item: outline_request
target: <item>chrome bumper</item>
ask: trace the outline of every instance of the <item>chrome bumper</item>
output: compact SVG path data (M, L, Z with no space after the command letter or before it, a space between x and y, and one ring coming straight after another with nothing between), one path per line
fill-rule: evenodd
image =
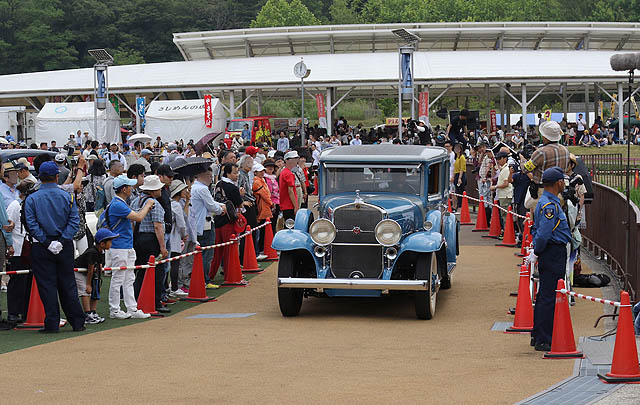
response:
M306 288L329 289L345 289L368 290L428 290L428 280L389 280L367 279L324 279L302 278L278 278L278 288Z

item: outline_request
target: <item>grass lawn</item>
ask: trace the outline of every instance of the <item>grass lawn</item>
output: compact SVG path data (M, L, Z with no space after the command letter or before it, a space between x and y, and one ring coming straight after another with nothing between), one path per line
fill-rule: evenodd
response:
M92 325L86 325L87 330L79 333L73 332L71 326L67 325L60 329L60 333L54 334L44 334L37 332L37 330L22 329L7 331L0 331L0 354L33 346L48 343L54 341L78 336L114 328L126 326L142 322L153 322L155 318L143 319L136 319L118 320L109 318L108 298L108 294L110 282L110 277L103 277L103 283L101 289L101 299L98 303L97 312L106 319L104 323ZM165 316L172 316L201 303L179 301L168 307L173 311ZM215 290L207 290L207 296L218 297L232 289L232 287L222 287ZM4 318L6 318L7 298L7 293L0 293L0 306L4 311ZM216 284L222 284L224 278L219 272L214 282ZM274 262L259 262L260 267L264 269ZM256 274L245 274L245 278L249 280L257 275ZM61 310L61 315L64 319L64 314ZM244 288L251 288L250 284L249 286Z
M623 158L626 158L627 154L627 145L608 145L600 148L594 147L570 146L568 147L571 153L578 155L603 154L622 154ZM640 145L631 145L631 158L640 158Z

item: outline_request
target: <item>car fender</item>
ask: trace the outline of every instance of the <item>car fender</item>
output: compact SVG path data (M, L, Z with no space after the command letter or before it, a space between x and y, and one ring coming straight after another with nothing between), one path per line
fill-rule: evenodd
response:
M295 229L285 229L276 233L272 242L272 248L278 251L290 251L303 249L313 253L313 241L308 233Z
M441 229L442 219L442 213L438 210L430 210L426 215L426 220L432 223L432 230L436 230L437 231Z
M313 214L310 210L306 209L299 209L295 217L295 224L294 229L303 232L308 232L310 226L314 219Z
M456 263L457 251L457 240L459 228L459 223L455 215L451 214L445 214L443 219L444 221L443 228L444 236L447 242L447 262L452 263Z
M398 257L400 257L403 253L408 251L424 253L438 251L441 247L443 242L444 242L441 234L437 232L432 232L425 231L414 233L404 238L400 244L400 248L398 252Z

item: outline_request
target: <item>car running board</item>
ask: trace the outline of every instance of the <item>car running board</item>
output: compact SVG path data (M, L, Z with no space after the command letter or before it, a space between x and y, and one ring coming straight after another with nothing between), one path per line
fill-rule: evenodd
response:
M303 278L278 278L278 288L310 288L329 289L333 288L338 289L375 290L428 290L428 280L389 280L367 279L325 279Z

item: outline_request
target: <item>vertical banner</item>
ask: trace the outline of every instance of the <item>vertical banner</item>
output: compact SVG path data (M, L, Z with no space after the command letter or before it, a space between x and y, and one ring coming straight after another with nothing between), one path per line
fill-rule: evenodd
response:
M611 113L611 117L615 117L615 112L617 101L617 95L615 92L612 96L613 100L610 104Z
M635 113L635 117L636 119L640 119L640 115L636 101L634 95L633 97L632 95L631 100Z
M489 119L490 126L489 131L490 133L494 133L497 132L497 115L496 110L490 110L490 121Z
M551 120L552 114L552 110L550 109L546 109L544 113L544 120L549 121Z
M141 123L141 128L137 128L137 132L142 132L142 129L144 129L146 123L145 114L145 97L139 97L137 98L136 99L136 110L137 114L140 119Z
M411 69L412 53L402 53L402 65L401 69L402 75L402 89L403 99L411 100L413 97L413 79Z
M325 106L324 95L322 94L316 94L315 96L317 109L318 113L319 125L320 128L327 128L326 111Z
M205 95L204 98L204 119L205 125L208 129L212 127L212 99L211 95Z
M96 67L97 81L97 92L96 103L97 109L102 110L106 109L106 101L107 103L106 94L106 77L104 68L100 69Z
M418 119L427 123L429 122L429 92L420 92L419 95L419 106Z
M109 99L116 112L116 113L120 114L120 111L119 102L118 98L113 95L109 96Z

